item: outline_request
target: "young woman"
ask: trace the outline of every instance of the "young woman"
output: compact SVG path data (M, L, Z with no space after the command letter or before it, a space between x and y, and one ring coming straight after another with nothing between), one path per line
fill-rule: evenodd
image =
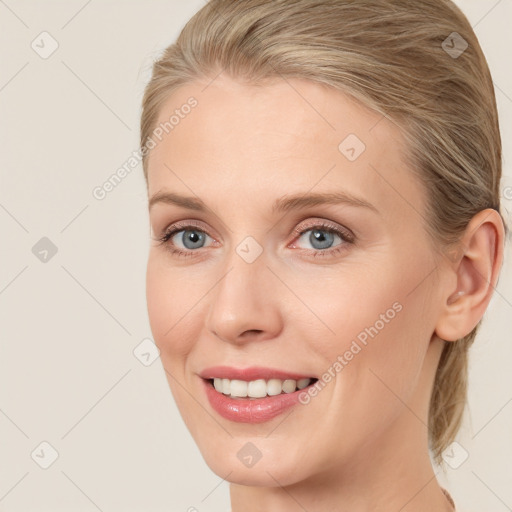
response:
M212 0L187 23L175 44L168 47L156 63L143 100L141 139L153 240L147 267L147 298L150 323L173 394L183 418L211 470L230 482L232 511L447 512L455 509L452 498L436 481L429 454L438 462L458 431L465 404L468 351L495 288L503 258L505 228L500 209L501 146L495 99L487 63L469 22L453 3L443 0Z

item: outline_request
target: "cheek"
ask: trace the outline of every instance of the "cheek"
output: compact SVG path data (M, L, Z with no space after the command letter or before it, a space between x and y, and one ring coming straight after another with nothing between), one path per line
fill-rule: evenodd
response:
M189 429L194 427L189 424L190 418L189 409L193 410L195 406L190 400L190 394L184 391L184 385L187 379L186 374L186 361L198 338L201 322L196 321L200 297L204 294L205 290L200 290L187 284L186 272L181 269L172 268L167 264L165 256L150 251L146 275L146 295L149 321L154 341L160 351L160 357L172 395L183 418Z
M373 392L385 390L385 385L378 380L379 376L397 392L401 390L407 393L420 371L433 329L427 290L429 285L428 279L422 282L430 269L429 262L417 258L415 265L400 260L398 256L383 265L375 266L367 265L361 269L350 268L350 272L341 272L334 279L327 279L321 293L304 290L302 296L315 312L321 312L318 316L330 328L331 332L324 329L324 336L311 336L315 353L321 355L326 371L342 358L342 369L338 364L330 371L344 374L343 381L348 388L364 385Z
M312 336L302 321L304 335L314 343L313 352L321 355L324 376L320 380L327 382L326 389L310 401L312 408L323 406L329 412L312 445L317 441L329 458L334 449L346 454L360 445L362 439L369 441L377 438L404 411L404 403L413 403L431 333L428 305L428 280L417 286L431 269L426 261L418 261L414 267L397 257L394 261L390 258L379 266L366 265L356 271L353 265L348 272L340 272L335 279L325 280L324 294L317 292L301 295L313 311L321 311L322 320L334 331L323 338Z
M205 290L190 286L190 280L183 270L172 268L166 264L165 257L150 252L146 275L146 295L149 320L154 340L160 350L163 363L173 360L190 352L194 337L194 331L202 324L193 321L198 309L196 305L204 294Z

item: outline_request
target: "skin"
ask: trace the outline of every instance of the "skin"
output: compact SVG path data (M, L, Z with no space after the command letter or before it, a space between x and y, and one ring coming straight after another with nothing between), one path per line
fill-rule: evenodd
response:
M183 418L210 469L230 482L232 512L281 511L419 512L452 510L436 481L427 450L428 403L443 344L468 334L481 318L490 299L502 261L503 226L498 214L489 209L477 214L462 241L466 254L450 259L429 238L424 228L426 194L403 160L404 145L399 127L338 92L305 80L296 79L255 87L222 75L211 82L194 82L174 91L161 108L160 123L194 95L199 105L151 151L148 163L148 196L167 191L200 199L209 207L204 213L159 201L150 208L151 241L147 270L147 299L150 324L172 392ZM198 373L206 367L223 364L237 367L268 366L319 377L350 347L353 340L398 301L403 309L306 405L298 405L269 422L257 424L235 423L218 416L208 402ZM273 202L284 195L341 191L362 198L379 210L344 204L317 205L283 213L271 213ZM172 223L194 219L207 236L200 249L186 249L181 233L172 237L176 247L190 253L188 258L170 253L169 246L156 241ZM319 221L351 230L356 240L351 244L335 235L330 246L323 249L308 237ZM364 142L366 150L352 163L337 148L351 132ZM250 264L240 257L235 248L249 235L261 245L262 253ZM258 462L248 469L237 457L238 451L249 441L263 454ZM464 293L454 301L450 300L458 290ZM305 235L292 234L297 226Z

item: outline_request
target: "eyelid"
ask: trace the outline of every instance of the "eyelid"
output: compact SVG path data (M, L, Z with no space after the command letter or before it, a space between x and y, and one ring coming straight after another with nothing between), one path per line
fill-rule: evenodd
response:
M320 228L327 231L332 230L333 232L340 233L345 240L349 242L355 243L356 237L352 231L344 226L325 219L317 218L310 218L304 226L304 224L300 224L293 230L292 234L299 236L312 229L316 228Z
M161 235L156 238L161 239L169 233L184 230L191 227L197 228L197 230L203 232L211 238L215 237L209 234L210 229L203 222L196 219L187 219L189 220L177 221L169 225L162 230Z
M356 237L351 230L337 223L321 218L308 218L306 224L300 222L292 231L292 235L299 236L310 229L317 227L339 231L349 239L353 241ZM209 230L202 221L195 219L187 219L189 220L177 221L163 229L161 235L157 238L159 239L172 231L178 231L180 228L183 229L194 227L203 232L212 238L215 238L209 234Z

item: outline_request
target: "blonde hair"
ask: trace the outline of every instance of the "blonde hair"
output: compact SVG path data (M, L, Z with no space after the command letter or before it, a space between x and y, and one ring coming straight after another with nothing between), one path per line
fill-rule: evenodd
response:
M462 12L449 0L240 0L211 0L188 21L177 39L154 64L152 77L145 90L141 120L141 149L146 144L155 128L162 104L177 87L201 79L214 79L220 71L253 84L262 84L272 79L301 78L330 86L347 94L401 126L407 145L407 161L427 191L426 231L443 250L456 245L471 218L482 209L492 208L500 212L501 146L496 103L492 81L486 60L470 24ZM446 342L439 362L429 407L429 441L435 462L441 463L443 451L454 439L460 427L466 402L468 362L468 350L474 341L478 326L471 333L456 342ZM148 151L142 160L146 182Z

